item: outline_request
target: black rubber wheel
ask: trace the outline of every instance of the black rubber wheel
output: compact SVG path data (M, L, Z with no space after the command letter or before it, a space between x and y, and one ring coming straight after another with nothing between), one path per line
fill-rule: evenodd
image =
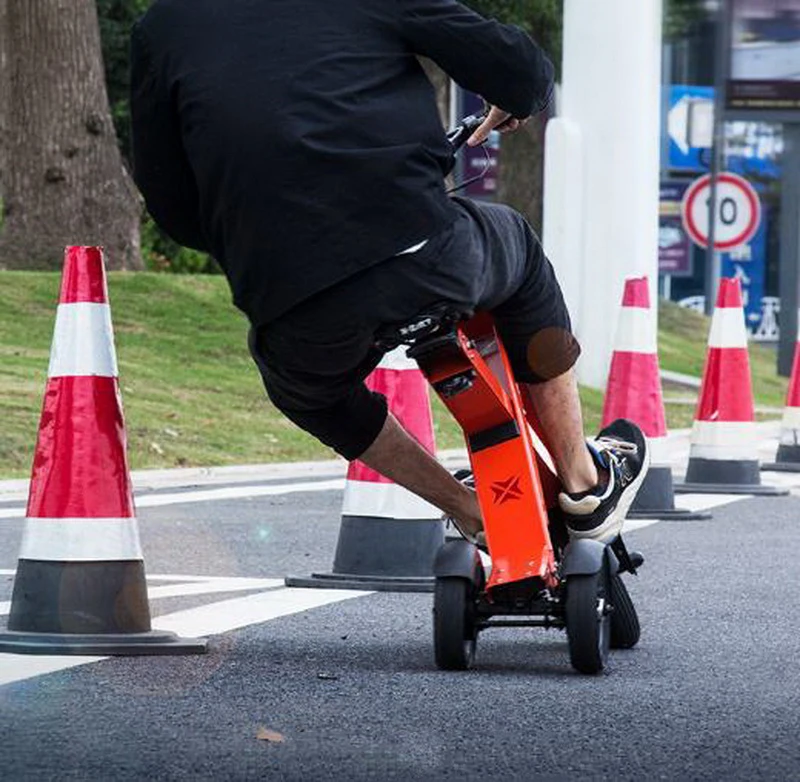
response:
M634 647L640 639L640 625L635 607L624 582L620 576L616 575L611 580L611 602L613 609L611 616L611 627L610 644L612 649L629 649Z
M435 579L433 612L435 659L438 667L445 670L465 670L471 667L475 658L477 639L477 630L475 626L475 614L474 587L471 581L462 577L440 577Z
M596 674L602 671L606 663L610 647L611 625L609 580L606 565L598 573L587 575L576 575L568 577L566 587L565 615L569 649L572 666L579 672L587 674Z

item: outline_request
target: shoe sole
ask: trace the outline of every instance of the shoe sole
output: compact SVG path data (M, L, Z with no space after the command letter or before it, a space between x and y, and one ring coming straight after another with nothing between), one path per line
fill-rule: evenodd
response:
M607 542L617 537L622 529L627 514L646 476L650 466L650 453L649 446L646 442L643 465L638 476L626 489L622 494L619 501L606 520L599 526L593 529L585 531L574 531L568 527L569 536L574 539L589 539L601 542Z

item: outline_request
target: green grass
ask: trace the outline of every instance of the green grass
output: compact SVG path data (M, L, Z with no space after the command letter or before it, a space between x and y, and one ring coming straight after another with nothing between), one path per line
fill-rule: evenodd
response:
M247 323L231 304L225 281L221 277L111 273L109 286L127 428L130 461L133 468L199 466L331 458L332 452L289 423L268 402L246 348ZM1 477L26 477L29 473L45 384L60 276L47 273L0 272L0 471ZM660 334L662 367L691 374L701 374L708 325L704 317L668 306L662 312ZM776 377L774 351L753 345L751 353L758 404L781 407L787 382ZM439 402L434 400L434 426L439 448L461 447L463 438ZM589 389L581 389L587 429L593 431L600 422L602 393ZM690 424L693 412L692 406L666 404L670 428ZM683 399L692 393L681 389Z

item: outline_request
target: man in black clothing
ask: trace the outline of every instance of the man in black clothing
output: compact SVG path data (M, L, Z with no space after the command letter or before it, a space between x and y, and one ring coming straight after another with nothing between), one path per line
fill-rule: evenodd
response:
M444 301L492 311L518 377L524 383L545 428L564 489L560 498L573 534L605 539L616 534L646 467L645 441L637 434L636 458L607 438L591 449L585 448L577 387L571 368L580 353L555 276L536 237L519 214L507 208L448 198L443 184L452 156L439 119L432 89L416 57L429 56L464 87L483 96L493 107L469 143L481 143L493 128L510 131L551 102L553 67L539 47L520 29L487 20L453 0L157 0L134 29L132 40L132 105L135 177L153 217L177 242L214 254L229 280L235 303L251 321L250 347L272 401L286 416L349 459L357 458L447 511L468 536L481 529L480 513L474 492L458 483L387 414L385 398L368 391L363 381L382 357L372 344L380 325L408 320L432 303Z

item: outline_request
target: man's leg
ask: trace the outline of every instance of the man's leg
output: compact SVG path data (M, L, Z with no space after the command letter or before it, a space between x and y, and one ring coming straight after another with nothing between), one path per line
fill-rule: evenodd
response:
M482 521L476 493L459 482L430 454L404 430L390 412L378 437L359 459L368 466L431 503L460 522L466 532L475 533L482 529Z
M586 445L578 388L573 369L555 378L538 384L524 384L523 389L528 394L537 417L546 435L546 444L555 464L558 476L567 492L574 493L584 492L596 486L599 480L596 466Z
M393 416L389 415L379 437L359 459L368 466L430 502L458 520L467 531L474 533L482 528L481 516L475 492L460 483L411 437L405 432ZM550 381L524 386L530 395L537 415L548 436L548 445L560 478L567 491L574 493L587 491L598 484L598 473L585 442L580 404L575 374L571 371Z

